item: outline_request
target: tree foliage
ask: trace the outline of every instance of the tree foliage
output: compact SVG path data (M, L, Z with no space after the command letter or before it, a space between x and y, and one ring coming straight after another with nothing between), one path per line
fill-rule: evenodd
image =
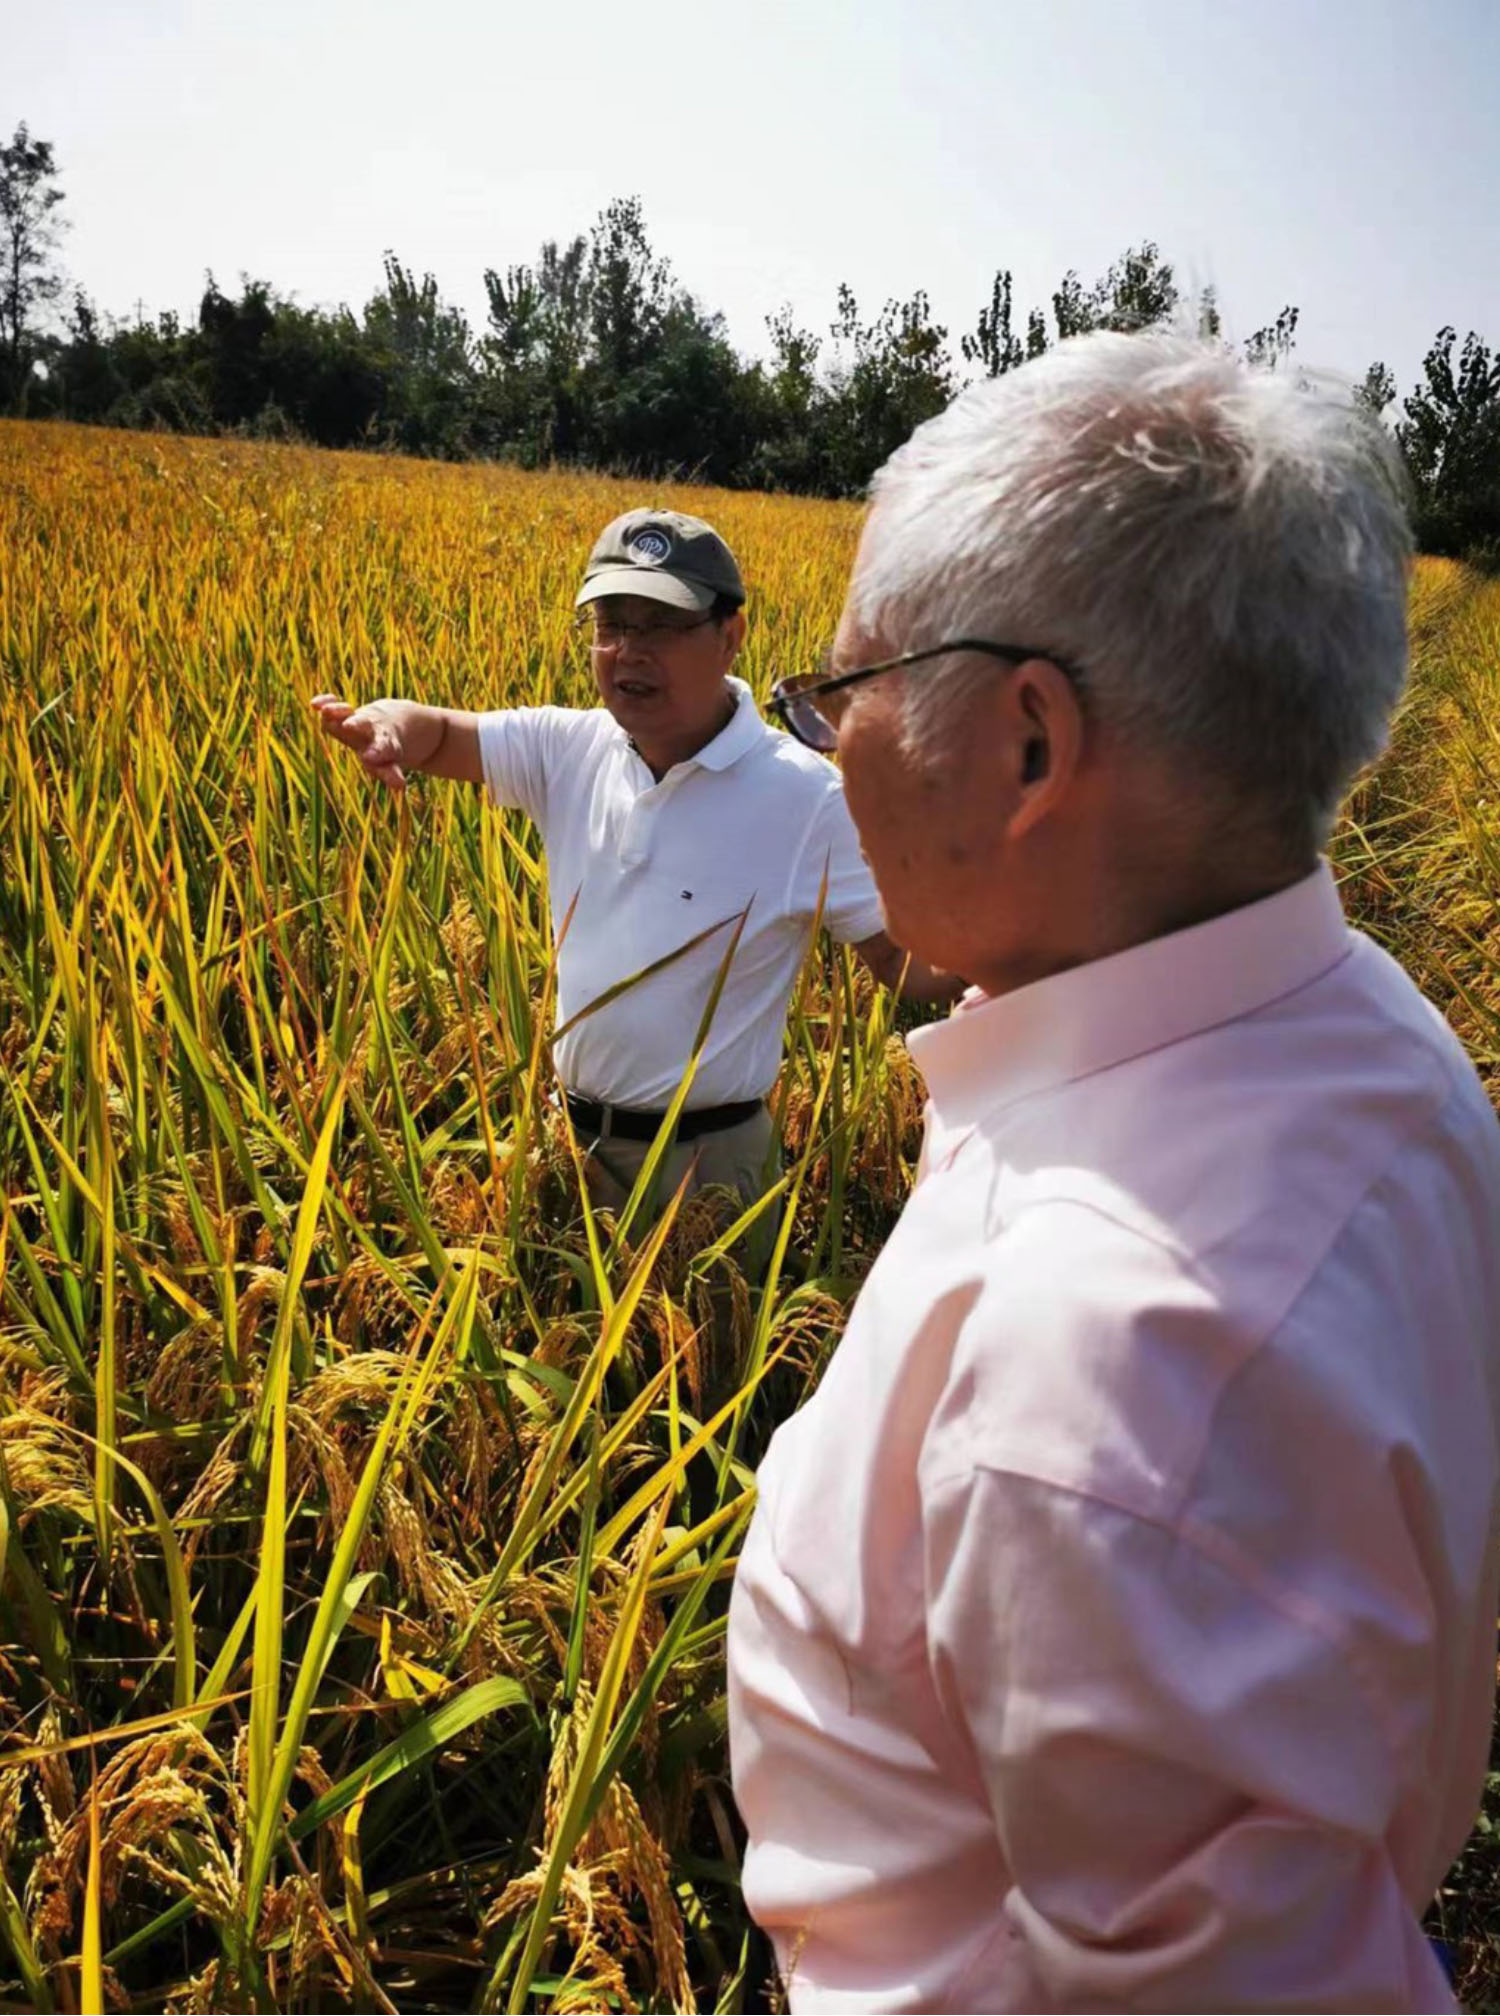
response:
M1288 306L1282 310L1274 322L1254 332L1246 341L1244 349L1247 360L1253 364L1273 370L1289 361L1294 348L1299 311L1296 307Z
M1380 418L1398 395L1394 375L1384 363L1378 361L1370 366L1364 378L1356 389L1355 395L1362 407L1375 417Z
M298 436L321 445L383 447L434 457L502 457L529 466L580 464L643 476L856 496L891 452L974 376L1000 377L1065 340L1098 329L1134 331L1170 324L1224 341L1214 290L1187 294L1154 240L1130 247L1093 281L1069 269L1043 304L1021 305L1010 269L996 270L987 302L954 351L923 290L869 312L843 283L825 335L800 326L787 306L767 318L768 355L747 359L735 352L722 319L688 291L652 244L639 197L612 200L585 234L544 243L534 260L483 271L487 318L477 332L427 274L386 253L382 285L361 310L304 308L250 275L230 295L209 274L195 317L109 322L76 290L61 335L43 335L39 321L62 290L55 261L62 197L51 147L21 128L0 155L0 220L6 264L0 307L0 397L10 407L129 426ZM1500 554L1500 362L1472 332L1459 352L1454 330L1441 330L1395 430L1410 472L1420 540L1430 549L1494 561ZM1295 349L1299 310L1289 305L1243 344L1246 357L1267 369L1286 367ZM1372 364L1357 396L1378 417L1396 402L1393 374Z
M1413 487L1417 537L1424 551L1461 557L1492 567L1500 565L1500 357L1470 331L1455 362L1456 330L1445 326L1424 359L1423 380L1403 404L1404 417L1396 429Z
M34 362L40 351L39 315L59 297L64 282L55 262L63 223L58 213L64 199L50 142L32 139L25 122L18 125L10 143L0 146L0 395L8 405L24 404Z

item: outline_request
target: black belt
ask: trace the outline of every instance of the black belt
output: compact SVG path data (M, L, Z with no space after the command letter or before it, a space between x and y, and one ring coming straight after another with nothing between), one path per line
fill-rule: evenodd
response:
M570 1092L565 1094L566 1107L579 1132L594 1138L615 1137L637 1141L655 1141L666 1115L664 1110L657 1112L603 1104ZM685 1141L740 1125L762 1111L764 1101L753 1100L682 1111L675 1129L676 1140Z

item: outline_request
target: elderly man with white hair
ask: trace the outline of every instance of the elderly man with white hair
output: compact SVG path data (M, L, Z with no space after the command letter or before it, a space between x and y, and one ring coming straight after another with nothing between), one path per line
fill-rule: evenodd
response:
M729 1630L731 1745L750 1910L774 1936L794 2010L1430 2009L1454 2005L1418 1917L1470 1829L1482 1783L1494 1696L1500 1371L1500 1134L1458 1041L1389 957L1346 925L1322 847L1347 784L1379 751L1403 681L1408 537L1392 448L1352 402L1176 337L1098 334L968 392L880 473L828 677L780 690L781 718L842 761L848 800L897 940L974 984L951 1018L911 1039L931 1095L919 1180L814 1399L775 1436L736 1583Z

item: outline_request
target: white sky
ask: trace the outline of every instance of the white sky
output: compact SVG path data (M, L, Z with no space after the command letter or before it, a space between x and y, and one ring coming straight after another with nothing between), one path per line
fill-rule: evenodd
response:
M1230 331L1241 336L1296 302L1302 360L1359 375L1380 356L1409 390L1434 332L1446 321L1500 344L1500 0L752 0L734 7L717 0L261 0L244 7L181 0L0 0L0 129L23 121L55 147L68 199L67 269L107 312L193 311L208 268L228 288L246 271L305 302L362 304L379 285L387 246L482 322L484 268L532 258L543 239L583 232L610 196L640 194L653 241L744 350L764 350L764 317L784 301L822 335L847 278L869 317L884 298L925 287L954 341L986 302L997 265L1015 270L1018 309L1044 300L1070 265L1089 281L1129 244L1154 237L1185 278L1217 284Z

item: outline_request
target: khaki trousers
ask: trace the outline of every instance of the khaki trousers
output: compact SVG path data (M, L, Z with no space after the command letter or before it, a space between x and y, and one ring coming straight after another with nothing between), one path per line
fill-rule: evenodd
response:
M675 1143L658 1171L652 1214L674 1195L685 1174L689 1175L687 1195L720 1184L736 1191L748 1205L778 1173L773 1124L766 1107L740 1124ZM606 1135L586 1145L590 1197L596 1206L617 1211L624 1205L652 1144Z

